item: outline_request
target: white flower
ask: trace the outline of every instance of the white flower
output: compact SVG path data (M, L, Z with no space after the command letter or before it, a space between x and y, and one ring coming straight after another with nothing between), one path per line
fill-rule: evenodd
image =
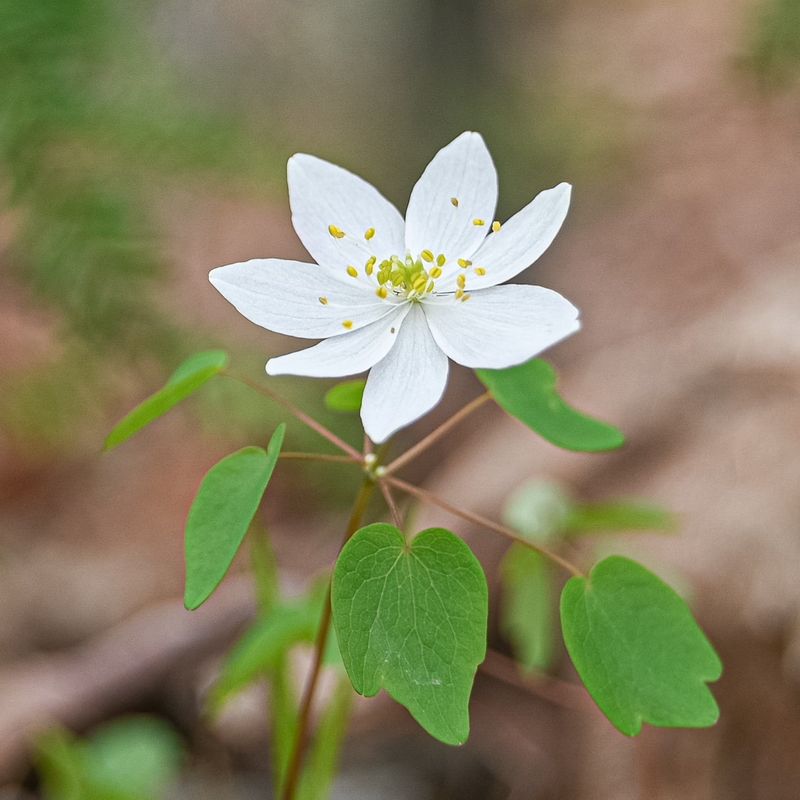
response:
M441 399L448 376L448 357L465 367L498 369L524 362L579 329L577 309L555 291L533 285L497 285L517 275L548 249L568 211L571 187L564 183L542 193L503 225L493 221L497 198L497 173L481 135L467 131L437 153L413 189L405 220L376 189L352 173L310 155L297 154L288 161L288 184L294 229L316 264L276 259L258 259L213 269L210 282L249 320L268 329L291 336L324 340L313 347L268 360L266 373L327 377L347 376L369 370L361 412L364 429L374 442L381 442L431 409Z

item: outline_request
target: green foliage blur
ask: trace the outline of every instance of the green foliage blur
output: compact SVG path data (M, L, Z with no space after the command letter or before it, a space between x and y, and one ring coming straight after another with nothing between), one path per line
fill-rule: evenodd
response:
M53 729L39 740L37 760L45 800L158 800L165 797L178 776L183 758L183 746L177 734L168 724L154 717L133 716L116 720L97 729L87 739L78 739L63 729Z
M750 37L746 63L766 87L783 86L797 79L800 74L800 4L795 0L767 0L758 7Z

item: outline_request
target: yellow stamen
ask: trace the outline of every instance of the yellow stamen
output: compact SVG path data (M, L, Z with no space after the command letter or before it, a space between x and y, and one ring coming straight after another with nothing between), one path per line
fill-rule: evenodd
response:
M465 275L462 273L458 275L457 280L457 284L459 288L464 289L466 284L466 279Z
M491 228L494 233L498 232L501 228L501 223L497 220L495 220L492 224Z
M358 278L358 273L357 269L353 266L352 265L348 265L346 270L348 275L354 278Z
M446 258L444 254L440 253L437 257L436 261L437 265L441 267L442 266L446 263Z
M364 234L364 238L368 241L372 239L374 237L375 233L375 229L373 228L369 228Z
M479 276L483 276L486 275L487 271L486 269L481 267L477 267L475 270L475 274Z
M479 218L475 218L472 222L473 225L478 227L483 226L486 224L484 220Z
M471 297L471 295L467 294L463 294L462 298L461 296L461 301L463 302L467 302Z
M327 297L323 296L322 296L318 298L320 303L323 305L327 305L329 301Z
M377 296L382 299L386 299L388 295L388 291L384 286L380 286L376 291Z
M352 329L353 325L354 324L352 320L346 320L342 322L343 327L349 330Z
M420 275L413 281L412 288L418 291L425 287L425 285L427 282L427 277L424 275Z
M434 258L433 253L429 250L426 249L421 252L421 258L427 262L433 262Z
M455 292L455 296L456 300L460 300L464 295L464 291L463 289L459 289Z
M336 226L332 224L328 226L329 233L335 238L340 239L345 236L345 232Z
M430 277L436 279L440 278L443 272L442 268L437 266L430 271Z
M365 267L365 271L368 276L372 276L376 262L377 261L376 256L372 255L367 261Z
M459 207L459 199L456 197L451 197L450 200L451 204L455 207Z
M466 259L460 258L458 261L459 266L463 268L467 268L472 265L471 261Z

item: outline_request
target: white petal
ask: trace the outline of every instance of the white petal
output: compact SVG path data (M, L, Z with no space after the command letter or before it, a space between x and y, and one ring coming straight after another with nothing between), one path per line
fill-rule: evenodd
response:
M324 340L318 344L306 349L268 360L266 367L267 374L282 375L287 374L314 377L337 377L356 374L366 371L384 357L397 341L401 325L410 309L410 304L406 303L397 307L381 319L358 330Z
M560 229L568 211L572 187L565 182L551 189L542 192L532 201L504 224L498 232L490 234L472 257L473 267L466 271L468 289L477 289L496 285L512 278L539 258L550 245ZM482 276L475 273L475 268L486 269L486 274Z
M381 301L372 290L347 277L339 278L317 265L278 259L256 259L217 268L210 272L209 279L216 289L248 319L265 328L283 334L305 338L324 338L360 328L386 315L394 307L391 300ZM349 329L342 324L347 320L353 323Z
M369 374L362 403L361 414L364 429L374 442L381 443L398 430L408 425L423 415L440 401L447 381L448 359L434 341L420 305L414 304L409 312L396 343L386 356L373 367Z
M404 256L404 222L398 210L371 185L359 177L342 168L308 154L298 154L289 159L287 170L290 201L293 225L300 239L315 261L328 268L344 273L348 264L355 267L361 272L366 261L373 255L381 260L392 255ZM346 234L341 238L335 238L328 229L331 224ZM370 240L365 234L370 228L376 231Z
M415 257L424 249L432 250L435 254L444 253L451 264L459 258L469 258L477 249L490 229L496 206L498 189L496 170L482 137L478 133L466 132L438 152L426 169L412 191L406 215L406 247ZM473 220L483 220L483 226L473 224Z
M437 343L448 356L460 364L472 368L500 369L526 361L579 329L578 310L557 292L542 287L522 285L507 285L475 291L465 303L450 296L435 297L423 305L430 329Z

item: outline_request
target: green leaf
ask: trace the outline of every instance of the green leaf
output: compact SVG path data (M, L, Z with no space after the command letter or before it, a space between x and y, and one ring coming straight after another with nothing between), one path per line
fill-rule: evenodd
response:
M279 665L280 657L298 642L312 642L319 622L321 604L302 603L293 605L279 605L266 615L255 622L235 645L224 662L220 676L213 688L209 700L212 711L216 712L229 698Z
M427 529L409 543L398 529L388 524L373 524L359 530L343 548L334 570L332 590L333 618L344 664L356 692L372 697L382 688L406 708L428 733L447 744L462 744L469 735L468 701L477 667L485 657L488 597L486 580L482 568L466 543L445 529Z
M86 792L85 781L85 754L79 741L69 732L60 728L47 730L36 742L36 763L41 776L44 792L43 796L49 800L84 800Z
M713 648L697 624L689 608L676 592L642 566L626 558L612 556L596 565L588 578L574 576L565 584L561 600L561 619L565 643L577 671L595 701L606 716L622 733L631 736L639 733L644 722L661 727L708 727L717 721L719 713L715 700L706 684L718 680L723 666Z
M538 358L526 363L502 370L476 370L477 375L491 393L494 399L505 411L519 420L553 444L567 450L590 452L610 450L620 447L624 442L624 436L617 428L584 415L567 405L556 391L556 372L548 363Z
M360 410L366 381L362 379L358 379L350 381L339 383L326 392L324 399L325 404L328 409L336 412L347 413L358 413Z
M224 351L214 350L196 354L181 364L168 380L163 388L142 402L117 424L105 440L104 450L111 450L131 437L140 430L162 416L193 393L228 365L228 355Z
M170 726L155 717L133 716L115 720L98 728L88 740L79 740L60 728L49 731L37 742L37 764L42 776L46 800L152 800L162 797L178 775L183 755L181 740Z
M213 593L230 566L257 510L276 465L285 433L285 424L281 423L273 434L266 450L256 447L246 447L224 458L209 470L203 479L188 516L185 535L186 578L184 602L188 610L196 609Z
M183 747L175 731L166 723L156 718L144 716L134 716L111 722L96 731L86 745L86 773L88 782L96 792L97 797L110 798L113 792L120 792L122 796L146 799L161 796L178 774L183 756Z
M577 505L571 509L563 524L563 530L569 534L591 533L606 531L612 532L645 530L672 531L676 524L674 515L662 508L650 505L621 502L604 503Z
M546 670L552 662L554 643L554 593L552 569L544 557L529 548L516 544L509 549L502 563L501 572L503 584L503 601L501 607L501 627L504 634L512 645L516 660L527 671Z

